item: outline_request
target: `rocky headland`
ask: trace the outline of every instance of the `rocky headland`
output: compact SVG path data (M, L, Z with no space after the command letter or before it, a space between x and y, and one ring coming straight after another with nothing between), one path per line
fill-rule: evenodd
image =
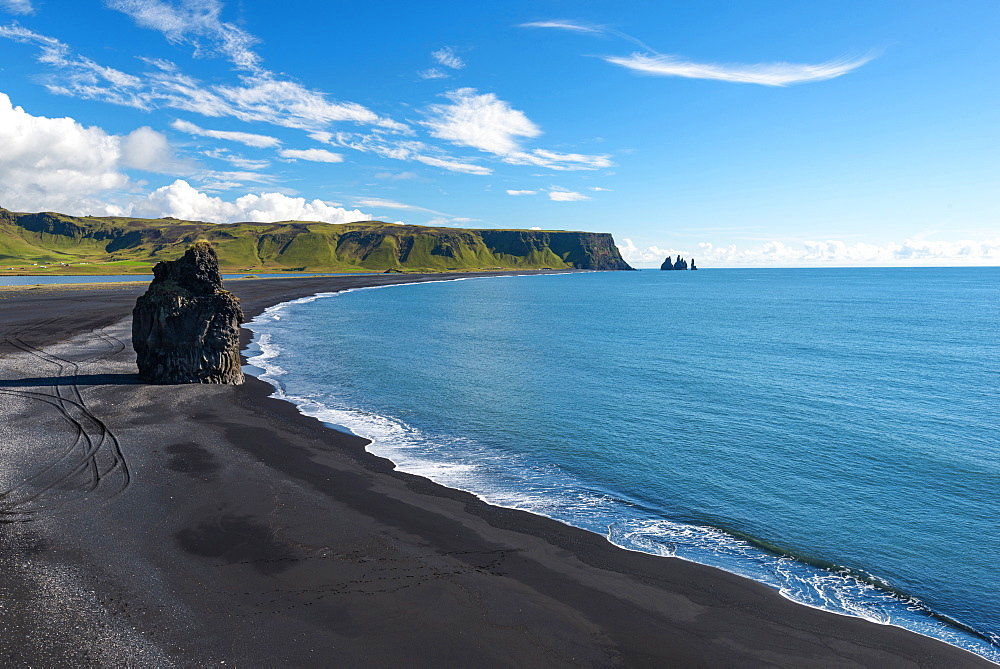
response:
M464 271L526 269L630 270L610 234L576 231L505 229L459 229L365 221L342 224L295 221L267 223L249 222L224 224L168 218L144 219L125 217L79 217L49 212L17 213L0 208L0 257L4 258L0 272L90 273L147 273L156 262L175 259L195 240L205 240L214 245L222 270L235 272L268 270L276 272L381 271L392 269L415 271Z

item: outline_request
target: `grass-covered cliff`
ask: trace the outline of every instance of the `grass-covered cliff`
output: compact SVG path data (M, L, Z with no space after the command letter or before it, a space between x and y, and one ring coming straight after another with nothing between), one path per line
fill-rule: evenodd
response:
M149 273L156 262L178 258L193 241L209 240L216 249L222 270L230 272L428 270L437 271L499 268L629 270L609 233L523 230L477 230L388 224L376 221L342 224L299 222L217 224L171 219L143 219L112 217L76 217L53 213L16 213L0 208L0 274L26 274Z

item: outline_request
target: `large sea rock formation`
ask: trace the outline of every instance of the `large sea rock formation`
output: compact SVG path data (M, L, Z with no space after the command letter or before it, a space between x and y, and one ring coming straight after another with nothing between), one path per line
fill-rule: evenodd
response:
M661 265L660 270L689 270L688 262L679 255L678 254L676 261L672 261L670 257L668 256ZM690 266L690 270L697 270L693 257Z
M208 242L200 241L191 245L182 257L176 260L159 262L154 269L154 278L145 294L139 298L133 311L133 345L136 351L140 380L157 384L207 383L236 385L244 382L240 358L239 329L244 317L238 298L224 289L216 253Z

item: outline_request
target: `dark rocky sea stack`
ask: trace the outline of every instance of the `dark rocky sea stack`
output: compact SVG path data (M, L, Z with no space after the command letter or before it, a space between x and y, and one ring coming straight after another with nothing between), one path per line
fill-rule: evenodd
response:
M688 263L679 254L675 262L668 256L661 265L660 270L688 270ZM693 259L691 269L696 269L693 265Z
M224 289L215 251L208 242L195 242L178 260L159 262L154 268L154 278L145 294L139 298L133 311L133 340L141 381L157 384L206 383L238 385L244 382L239 351L239 328L245 319L238 298Z

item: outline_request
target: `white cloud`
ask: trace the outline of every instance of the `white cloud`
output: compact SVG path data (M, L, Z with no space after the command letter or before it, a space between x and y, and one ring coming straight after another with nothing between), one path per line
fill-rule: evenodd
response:
M838 59L816 64L799 64L782 62L753 64L720 64L691 62L678 56L660 54L635 37L605 26L589 25L570 20L549 20L522 24L518 27L557 29L599 35L607 35L617 37L639 46L644 51L627 57L613 56L602 57L605 61L643 74L716 80L740 83L751 83L770 86L784 86L793 84L827 80L844 75L871 61L874 55Z
M516 196L533 195L538 193L534 190L511 190L509 189L505 191L509 195Z
M155 70L136 76L103 66L87 58L73 53L68 46L53 38L12 25L0 27L0 36L23 43L34 44L40 48L39 62L55 67L59 75L51 77L45 86L53 93L143 109L174 108L214 117L230 116L247 122L265 122L274 125L310 130L321 129L331 123L345 121L371 125L389 131L406 134L412 132L408 126L380 116L356 103L329 101L324 93L283 78L257 65L257 56L245 48L242 38L222 27L220 35L213 39L237 66L249 72L240 76L240 85L208 85L179 71L173 63L160 59L144 59ZM152 0L123 0L115 5L145 25L159 29L170 39L174 35L186 36L188 15L207 16L198 25L213 26L212 13L221 7L212 0L188 0L180 9ZM183 41L191 42L197 49L200 42L184 37Z
M587 189L592 191L599 192L612 192L613 190L614 189L610 189L601 187L590 187Z
M51 210L69 213L107 213L107 209L97 198L100 193L129 187L131 181L121 170L124 159L121 137L110 135L98 127L85 127L71 118L50 118L31 115L19 107L14 107L7 95L0 93L0 144L3 148L3 158L0 162L0 205L10 209L24 211ZM130 157L141 163L144 158L154 158L142 150L144 133L139 133L131 144Z
M109 7L130 16L139 26L159 31L172 43L187 43L194 47L196 55L222 55L241 69L256 70L261 59L251 48L258 40L253 36L232 24L221 20L222 3L217 0L181 0L175 4L154 0L106 0Z
M32 4L31 0L0 0L0 7L11 13L25 15L34 13L35 9Z
M171 127L179 131L197 136L201 136L238 142L253 147L260 148L275 147L281 144L280 140L272 136L236 131L225 131L205 129L193 123L179 119L171 122Z
M322 149L307 149L303 150L285 149L278 152L282 157L294 160L301 160L325 163L336 163L344 161L343 155Z
M479 94L473 88L462 88L450 92L445 95L453 103L448 105L432 105L429 110L433 117L425 122L434 136L462 146L467 146L500 155L504 155L519 151L518 137L532 138L541 134L541 130L521 111L514 109L491 93Z
M237 154L232 153L228 149L220 148L216 148L203 153L208 157L226 161L238 168L244 170L255 171L267 168L270 164L269 160L257 159L249 159Z
M153 217L171 216L186 220L200 220L219 223L247 221L262 222L297 220L336 223L370 220L370 216L358 210L348 210L317 199L310 201L297 197L291 197L278 193L247 194L231 202L199 191L183 180L177 180L171 184L157 189L145 197L135 200L129 207L130 215Z
M538 231L540 231L542 228L538 226L533 226L529 228L529 230Z
M454 160L437 158L436 157L421 155L414 155L413 159L421 163L451 171L476 175L488 175L492 174L492 170L486 167Z
M141 127L122 139L122 162L124 166L153 172L165 170L175 166L173 149L165 136L149 127Z
M435 61L444 66L453 69L461 69L465 67L464 61L456 55L451 47L444 47L431 53Z
M444 94L452 103L445 105L433 105L428 108L429 119L422 124L430 128L431 135L457 145L474 148L500 156L504 162L521 165L527 164L541 166L556 170L584 170L612 166L608 156L562 153L539 149L528 152L521 148L521 138L529 139L541 135L542 131L521 111L515 109L492 93L480 94L473 88L462 88Z
M602 34L606 31L603 27L586 25L572 20L551 20L545 21L532 22L521 24L517 27L532 28L546 28L564 30L574 32L593 34Z
M398 173L386 171L374 174L375 179L392 180L408 180L419 179L419 175L414 172L406 171Z
M414 205L411 205L395 201L381 198L361 198L355 200L356 206L375 208L381 208L410 210L430 212L436 214L441 214L439 212Z
M577 192L565 190L551 190L548 194L549 199L553 201L565 202L590 200L590 197Z
M607 155L594 155L561 153L540 149L536 149L530 153L522 152L515 152L506 157L505 162L513 164L527 164L540 166L555 170L568 171L599 169L614 165Z
M854 70L870 61L872 56L840 59L812 65L787 63L739 64L725 65L687 61L675 56L633 53L630 57L609 56L604 58L607 62L624 67L643 74L717 80L732 82L777 86L826 80L841 76Z
M428 80L437 79L448 78L449 74L437 68L430 68L418 72L418 76L424 79L430 79Z
M655 246L639 248L627 237L619 248L625 260L632 263L659 263L667 256L694 257L700 266L853 266L1000 265L1000 237L978 240L933 241L909 239L899 242L876 244L863 242L847 243L840 240L806 241L795 244L774 240L756 246L741 248L734 244L718 246L708 242L698 243L695 249L662 248Z

